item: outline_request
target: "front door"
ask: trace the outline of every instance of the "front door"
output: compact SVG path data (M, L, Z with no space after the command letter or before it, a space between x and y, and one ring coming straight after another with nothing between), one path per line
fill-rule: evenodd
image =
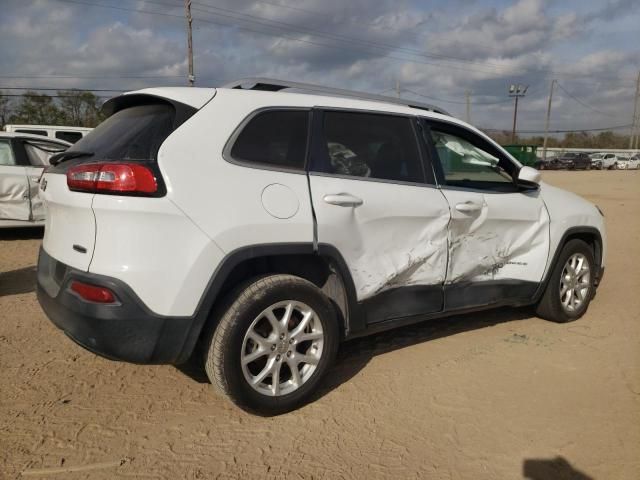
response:
M549 250L549 215L537 189L522 190L513 181L520 167L489 140L474 132L448 123L429 122L426 136L433 156L438 160L437 170L442 191L451 208L451 221L448 228L449 258L445 283L445 308L449 310L503 303L527 302L533 296L542 278Z
M313 141L309 179L313 206L317 224L317 239L319 243L334 246L342 255L352 276L358 301L364 308L367 324L400 317L441 311L443 306L442 287L445 277L447 259L446 236L449 213L448 203L425 173L413 118L367 112L316 110L314 114Z
M11 141L5 140L0 140L0 220L17 220L28 221L30 217L29 190L29 184L24 166L18 165L13 150Z

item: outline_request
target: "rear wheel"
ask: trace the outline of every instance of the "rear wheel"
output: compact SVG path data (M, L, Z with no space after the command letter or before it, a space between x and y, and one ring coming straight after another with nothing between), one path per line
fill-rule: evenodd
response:
M561 323L569 322L580 318L586 311L593 295L593 286L595 262L593 252L590 246L582 240L574 239L565 244L550 277L543 295L536 308L536 314L545 319Z
M236 289L227 300L220 322L210 337L205 357L205 368L211 382L217 390L245 410L269 415L273 415L289 411L303 404L316 387L334 360L338 345L339 336L335 312L331 303L315 285L301 278L289 275L274 275L251 281Z

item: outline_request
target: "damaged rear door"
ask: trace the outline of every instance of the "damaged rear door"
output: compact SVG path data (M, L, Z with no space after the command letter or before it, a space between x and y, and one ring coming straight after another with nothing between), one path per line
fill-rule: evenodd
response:
M367 324L411 315L438 312L443 308L443 286L446 268L446 231L449 220L449 210L447 202L434 185L432 171L424 169L422 150L417 140L415 118L395 115L352 111L315 109L314 113L310 172L309 179L313 206L317 224L317 239L320 244L328 244L338 249L346 262L354 282L358 301L364 308Z
M10 220L29 221L30 217L29 190L29 184L27 174L24 166L19 163L12 147L12 141L8 140L0 140L0 220Z
M448 202L451 212L451 221L448 228L448 261L445 285L445 310L451 310L485 305L526 303L532 298L542 278L549 250L549 216L538 189L523 189L514 183L519 166L491 142L471 130L445 122L428 121L425 136L433 158L441 190Z

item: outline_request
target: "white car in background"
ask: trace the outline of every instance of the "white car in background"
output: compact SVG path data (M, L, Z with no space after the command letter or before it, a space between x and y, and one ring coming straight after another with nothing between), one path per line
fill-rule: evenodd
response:
M45 167L49 165L49 158L53 155L64 151L71 146L70 142L21 133L10 133L0 132L0 228L40 226L44 226L45 214L44 206L40 198L38 184Z
M620 157L618 158L616 168L620 170L631 170L638 169L640 162L636 156L630 158Z
M622 157L614 153L606 153L606 152L601 154L602 156L601 160L603 169L616 169L619 161Z

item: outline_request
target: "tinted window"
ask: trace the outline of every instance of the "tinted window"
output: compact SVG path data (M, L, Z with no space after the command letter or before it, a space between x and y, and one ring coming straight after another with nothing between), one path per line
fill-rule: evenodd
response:
M236 160L278 167L297 169L303 169L305 161L307 140L309 111L300 110L290 111L280 110L259 113L248 122L237 138L231 150L231 157Z
M86 151L95 153L90 159L113 160L155 160L160 146L173 130L174 108L167 104L154 104L129 107L115 113L99 125L71 147L68 151Z
M12 148L10 142L6 141L0 141L0 165L5 166L11 166L16 165L16 163Z
M18 129L14 132L21 133L31 134L35 135L48 136L48 135L47 131L41 130L22 129Z
M66 131L58 131L55 133L55 137L59 139L64 140L71 143L75 143L81 139L82 137L82 133L78 132Z
M424 176L417 145L410 119L388 115L348 112L325 112L323 126L324 134L323 147L326 155L318 169L333 174L389 180L393 181L424 182Z
M432 141L437 153L444 176L445 183L449 185L472 188L489 189L509 187L513 185L513 180L509 168L513 169L513 164L501 158L496 150L481 139L466 132L458 134L450 129L441 130L436 127L432 127L431 132Z

